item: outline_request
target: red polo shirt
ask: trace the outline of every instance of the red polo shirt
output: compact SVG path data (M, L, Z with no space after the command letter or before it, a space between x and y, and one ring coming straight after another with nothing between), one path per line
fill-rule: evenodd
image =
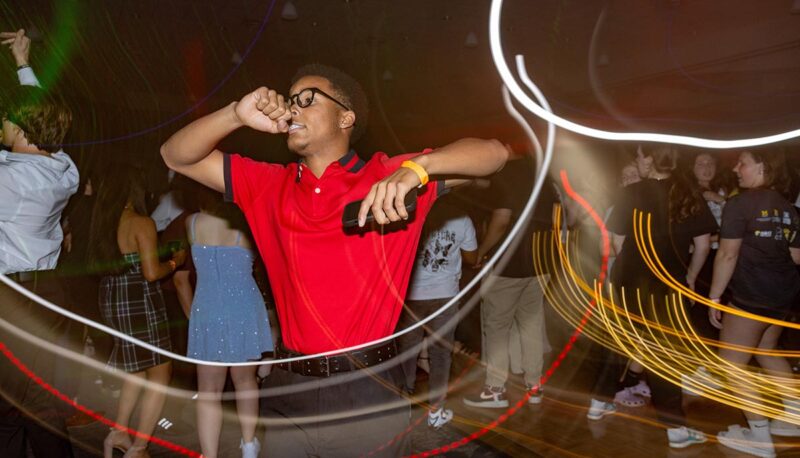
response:
M402 162L421 153L408 154L390 158L378 152L366 164L352 151L329 166L319 178L303 165L293 163L287 166L254 161L237 155L225 155L225 176L226 198L235 202L244 212L269 275L280 323L283 343L289 349L308 354L348 347L384 337L394 332L403 304L424 219L438 195L444 188L443 183L433 182L422 189L418 196L417 209L407 223L346 233L343 228L342 217L345 204L365 198L373 184L394 172Z

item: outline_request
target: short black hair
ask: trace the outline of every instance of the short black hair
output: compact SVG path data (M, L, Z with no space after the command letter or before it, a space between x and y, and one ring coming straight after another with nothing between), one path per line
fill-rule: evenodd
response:
M307 76L318 76L327 79L332 85L334 90L343 103L352 109L356 115L356 120L350 140L351 144L355 143L366 131L369 114L368 99L362 87L352 76L337 68L318 63L312 63L299 68L291 81L292 86L300 79Z

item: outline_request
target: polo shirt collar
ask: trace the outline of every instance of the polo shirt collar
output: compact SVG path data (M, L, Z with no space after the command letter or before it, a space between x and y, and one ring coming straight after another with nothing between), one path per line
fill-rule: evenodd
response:
M355 150L351 148L346 155L339 159L338 164L347 171L351 173L356 173L363 167L365 163L357 154Z
M355 150L351 148L344 156L337 161L340 167L341 167L346 171L352 173L358 172L366 164L357 154ZM300 182L302 175L302 169L304 165L301 157L297 162L297 171L295 180L296 184Z

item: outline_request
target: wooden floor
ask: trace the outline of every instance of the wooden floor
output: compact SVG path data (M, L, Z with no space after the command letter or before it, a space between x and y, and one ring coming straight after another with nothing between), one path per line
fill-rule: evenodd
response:
M654 409L650 406L635 408L619 407L619 413L598 421L590 421L586 417L590 397L588 393L594 381L594 374L587 372L582 363L588 352L589 344L580 340L545 387L545 397L541 405L525 405L480 440L495 449L498 456L591 457L737 457L750 456L729 449L717 443L713 435L735 423L746 425L742 414L735 409L696 397L684 397L684 405L690 425L709 434L709 442L677 450L668 448L665 427L657 423ZM462 381L452 387L447 404L456 414L453 427L467 436L489 424L505 413L505 409L485 409L466 407L461 400L464 394L478 391L483 383L484 371L479 362L464 372L469 363L468 356L455 355L453 367L453 377L464 374ZM562 347L556 348L556 342L565 342L570 330L563 327L558 316L549 316L548 331L556 355ZM800 456L800 438L774 438L779 457ZM509 381L509 400L511 404L523 396L524 385L520 376L512 376Z
M541 405L525 405L501 424L476 440L447 452L446 457L611 457L615 458L640 457L728 457L749 456L734 452L717 444L711 435L708 443L681 450L672 450L668 447L664 427L657 423L652 408L620 409L619 414L594 422L586 419L590 388L594 382L594 374L585 369L589 344L580 339L545 386L545 397ZM458 353L454 358L451 391L447 405L455 411L456 417L451 424L437 432L426 426L424 408L416 407L413 418L422 420L409 432L414 453L419 454L459 441L493 422L506 413L504 409L478 409L465 406L460 398L481 389L485 375L483 366ZM745 424L741 413L731 408L698 398L690 398L686 408L691 425L712 435L733 423ZM184 426L157 435L195 450L199 449L196 432L194 407L191 402L167 401L163 415ZM76 449L76 457L97 457L107 428L98 423L70 430ZM83 379L81 400L93 408L105 412L109 417L115 410L115 400L99 391L88 376ZM232 405L228 405L230 415L224 426L221 441L221 456L239 456L239 433ZM551 310L548 314L548 335L556 355L571 332ZM520 376L512 376L509 382L509 397L512 404L523 395L523 385ZM800 437L779 448L779 457L800 456ZM152 446L152 456L177 456L161 447ZM418 393L427 392L427 381L419 380Z

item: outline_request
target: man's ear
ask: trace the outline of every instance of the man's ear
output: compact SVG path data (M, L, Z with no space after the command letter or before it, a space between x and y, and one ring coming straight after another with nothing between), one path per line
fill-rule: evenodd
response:
M352 111L345 111L340 117L340 121L339 126L343 129L350 128L354 126L356 119L355 113Z

